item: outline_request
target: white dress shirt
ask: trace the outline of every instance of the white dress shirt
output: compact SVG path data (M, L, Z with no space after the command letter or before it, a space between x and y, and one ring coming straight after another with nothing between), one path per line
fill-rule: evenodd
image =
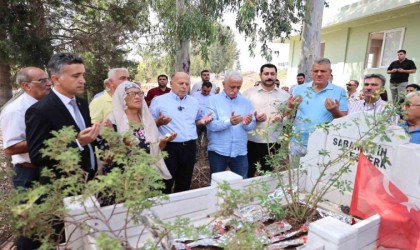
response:
M0 121L3 138L3 148L5 149L23 141L26 141L26 134L25 113L28 108L37 102L37 100L28 94L24 93L11 103L4 108L0 115ZM12 155L12 164L31 163L28 152L23 154L18 154Z
M281 89L276 87L270 91L265 90L261 85L253 87L246 90L243 94L247 99L251 101L253 107L253 111L259 114L265 113L267 116L267 120L263 122L256 122L256 133L253 134L249 133L248 136L248 140L257 143L273 143L277 142L279 136L282 131L282 126L275 126L272 123L271 117L277 114L280 103L281 104L285 105L291 95L285 91ZM263 136L257 133L260 131L265 131L263 134L267 135L268 134L270 138L265 138L268 136Z

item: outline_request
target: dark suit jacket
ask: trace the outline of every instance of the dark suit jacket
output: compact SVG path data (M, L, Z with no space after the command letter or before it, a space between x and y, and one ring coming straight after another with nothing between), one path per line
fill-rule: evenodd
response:
M25 115L26 131L26 135L31 162L40 168L47 167L52 167L58 163L46 157L43 157L39 150L44 147L44 140L52 138L51 130L57 131L61 129L65 126L74 126L78 133L80 130L75 121L66 107L55 93L52 90L49 95L45 97L33 105L27 110ZM91 176L96 171L96 167L92 170L90 158L90 150L88 146L85 146L83 151L80 151L81 155L81 160L80 164L83 170L90 173ZM82 99L76 98L80 111L87 127L91 126L91 121L89 113L88 103ZM77 147L76 141L70 146Z

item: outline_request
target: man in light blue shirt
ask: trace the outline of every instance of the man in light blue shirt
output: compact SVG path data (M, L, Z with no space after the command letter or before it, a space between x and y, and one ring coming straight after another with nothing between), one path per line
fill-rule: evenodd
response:
M211 174L218 172L225 171L228 166L234 172L240 175L244 178L247 178L248 165L247 152L247 132L255 128L256 123L251 102L243 96L239 94L243 79L239 73L235 72L229 72L225 77L223 84L224 90L219 94L209 98L207 104L207 112L212 112L213 121L207 125L208 137L209 141L208 148L208 154Z
M417 92L412 92L407 95L406 98L407 99L403 106L403 112L405 123L398 124L410 135L410 143L420 144L420 91L415 91Z
M209 97L213 96L213 94L211 91L213 86L211 82L207 81L206 81L202 84L200 92L198 91L192 92L192 96L198 100L200 107L200 111L199 111L201 116L204 116L206 111L206 107L207 101ZM198 138L199 136L199 142L201 139L203 134L207 138L206 127L204 126L197 128Z
M294 154L302 155L306 154L306 146L307 148L309 134L315 130L315 126L324 123L331 122L334 118L338 118L346 115L348 110L346 91L342 88L331 83L328 79L330 78L332 70L330 60L326 58L321 58L323 59L315 60L312 66L312 77L313 81L297 86L292 93L293 98L289 102L289 108L294 109L298 104L297 112L293 128L294 132L300 134L300 138L294 137L292 140L292 144L291 153Z
M200 107L200 112L204 117L206 109L206 104L209 97L213 95L212 91L211 93L212 87L212 83L208 81L204 81L201 87L201 90L199 91L192 92L192 96L198 100Z
M174 192L189 191L195 162L197 132L196 125L200 126L208 124L213 119L208 115L204 116L200 115L200 110L198 101L194 98L187 95L190 84L190 79L189 75L183 72L176 72L172 77L170 82L171 88L171 92L155 97L152 101L150 108L151 113L155 119L161 136L164 136L170 133L178 134L172 142L168 142L165 150L168 154L165 163L173 178L165 181L166 188L164 192L168 194L172 192L172 187L175 183Z

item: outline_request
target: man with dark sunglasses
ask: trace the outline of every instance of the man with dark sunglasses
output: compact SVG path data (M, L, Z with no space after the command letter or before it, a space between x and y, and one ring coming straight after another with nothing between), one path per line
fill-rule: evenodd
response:
M357 89L359 85L359 82L356 80L351 80L346 84L348 100L349 102L356 101L360 100L359 95L359 91L358 93Z

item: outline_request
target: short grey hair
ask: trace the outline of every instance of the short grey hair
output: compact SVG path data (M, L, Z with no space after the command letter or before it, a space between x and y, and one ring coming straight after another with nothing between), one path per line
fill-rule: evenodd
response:
M420 96L420 91L415 91L413 92L409 92L411 93L407 94L406 99L408 99L413 97Z
M235 79L243 81L243 75L236 71L231 71L227 73L226 72L224 79L224 81L227 81L231 79Z
M29 82L31 79L31 75L30 77L28 68L23 68L19 70L16 76L16 83L17 85L21 85L24 82Z
M109 82L109 78L107 78L103 81L103 85L105 89L106 88Z
M381 87L384 87L386 82L386 78L381 74L377 74L373 73L374 74L368 74L364 76L364 83L366 79L373 78L377 78L381 80Z
M328 68L331 69L331 61L327 58L322 58L314 60L313 64L326 65L328 65Z
M51 78L51 75L61 75L64 65L77 64L84 64L83 60L79 55L71 53L55 53L51 58L47 65L48 71L49 72Z
M127 68L113 68L111 69L110 69L107 76L108 76L108 80L112 78L112 80L114 76L116 71L123 71L127 72L128 75L129 73Z

